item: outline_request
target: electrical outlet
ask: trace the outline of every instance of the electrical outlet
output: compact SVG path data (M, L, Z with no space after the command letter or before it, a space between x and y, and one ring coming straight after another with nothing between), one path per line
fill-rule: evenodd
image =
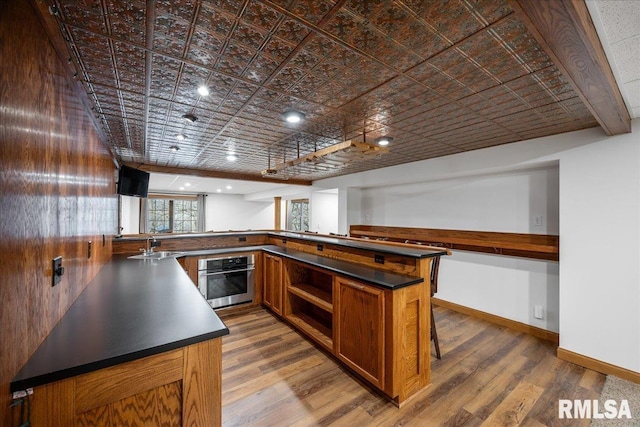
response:
M27 389L14 392L13 391L12 397L15 401L15 399L20 399L25 397L28 395L33 395L33 388L27 388Z
M535 305L534 308L534 318L539 319L543 319L543 307L539 305Z
M543 217L540 215L534 217L534 226L542 226L543 224Z

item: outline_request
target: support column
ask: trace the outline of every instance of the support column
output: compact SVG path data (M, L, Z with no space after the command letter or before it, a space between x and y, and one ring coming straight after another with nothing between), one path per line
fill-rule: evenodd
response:
M278 231L279 230L281 230L281 197L277 196L274 199L275 214L273 215L275 216L274 220L274 229Z

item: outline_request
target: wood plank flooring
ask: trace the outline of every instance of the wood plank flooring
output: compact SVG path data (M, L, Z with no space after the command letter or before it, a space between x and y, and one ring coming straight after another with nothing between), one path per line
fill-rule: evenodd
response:
M288 326L265 310L259 309L228 315L220 314L232 333L223 339L222 425L231 426L417 426L589 426L589 420L558 420L558 399L598 399L606 376L555 358L554 344L440 307L435 307L435 313L443 360L437 360L432 346L432 385L399 409Z

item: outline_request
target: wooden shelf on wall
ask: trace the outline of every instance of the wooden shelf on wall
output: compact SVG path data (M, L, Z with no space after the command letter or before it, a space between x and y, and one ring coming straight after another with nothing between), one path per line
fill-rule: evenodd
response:
M350 237L370 239L378 239L393 242L406 242L415 244L432 245L437 244L453 250L460 250L554 261L559 261L559 236L555 235L491 232L459 230L401 227L365 225L350 225Z

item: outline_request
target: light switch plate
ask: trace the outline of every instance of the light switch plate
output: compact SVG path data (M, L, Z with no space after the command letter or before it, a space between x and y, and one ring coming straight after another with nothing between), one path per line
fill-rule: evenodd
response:
M62 267L62 256L58 256L52 260L52 287L57 285L61 280L64 273L64 267Z

